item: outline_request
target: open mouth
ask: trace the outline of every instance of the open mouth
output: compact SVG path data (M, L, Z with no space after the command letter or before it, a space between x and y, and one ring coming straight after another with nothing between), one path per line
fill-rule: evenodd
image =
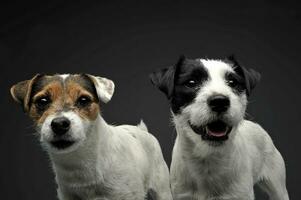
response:
M51 142L52 146L53 146L58 149L61 150L67 148L71 146L75 143L74 141L66 140L65 140L61 139L63 140L59 140L53 141Z
M204 140L217 141L224 141L228 139L228 136L232 129L232 127L227 125L224 121L220 120L216 120L216 121L211 122L203 126L197 126L193 125L189 122L190 125L194 132L200 135L201 135Z

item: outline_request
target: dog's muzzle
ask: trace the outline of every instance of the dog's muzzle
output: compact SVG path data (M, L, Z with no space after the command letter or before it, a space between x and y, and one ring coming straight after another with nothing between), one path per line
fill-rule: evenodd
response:
M211 141L220 142L224 141L228 139L228 136L232 129L232 127L226 124L224 121L220 120L216 120L205 125L199 126L194 125L189 122L189 124L193 131L198 134L201 135L203 140L207 140Z
M74 144L74 141L67 139L66 135L70 128L71 124L70 120L68 118L64 117L56 117L58 118L54 118L51 123L51 128L54 135L54 139L50 142L52 146L60 150L63 149L67 148Z
M211 109L214 112L218 113L222 113L227 111L230 105L230 101L229 98L223 95L213 95L215 96L211 96L207 101L208 105Z

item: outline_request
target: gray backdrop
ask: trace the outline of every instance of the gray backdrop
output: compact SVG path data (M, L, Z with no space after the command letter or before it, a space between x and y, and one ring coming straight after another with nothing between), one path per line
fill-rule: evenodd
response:
M121 1L104 1L96 3L73 3L69 1L54 1L50 3L13 3L0 6L0 62L1 114L0 155L1 159L0 170L0 181L1 199L21 199L25 200L40 199L46 200L55 199L56 189L54 178L48 158L33 135L34 130L31 121L11 99L9 93L10 86L19 81L30 78L36 73L46 73L85 72L110 78L115 81L116 90L111 102L104 106L103 116L109 123L120 124L126 123L137 124L142 117L150 130L160 141L166 161L170 164L171 152L175 136L175 132L171 124L168 104L164 96L149 83L148 74L155 69L175 63L180 54L185 54L191 58L201 57L220 58L228 54L235 53L246 66L254 68L261 72L262 80L251 97L248 112L252 119L260 123L270 134L285 160L287 168L287 185L291 199L299 199L301 179L300 146L300 84L301 20L300 5L295 1L274 1L270 0L246 1L210 1L157 1ZM257 192L257 199L267 199L262 193Z

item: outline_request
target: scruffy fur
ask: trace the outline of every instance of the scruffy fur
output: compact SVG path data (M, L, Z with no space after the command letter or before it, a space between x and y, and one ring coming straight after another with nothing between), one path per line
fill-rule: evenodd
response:
M177 64L151 74L152 83L165 93L169 100L171 105L173 121L177 132L177 136L173 150L171 168L171 187L174 200L254 200L253 185L257 184L268 193L271 200L289 200L286 188L285 165L281 155L275 147L269 135L258 124L244 119L248 96L258 82L260 77L258 73L251 69L246 69L232 57L224 60L192 59L181 57ZM209 100L217 96L229 99L229 107L218 114L210 105ZM227 125L226 130L230 130L227 136L225 132L213 135L208 126L217 119ZM202 130L193 127L204 127Z
M153 200L172 200L171 195L168 169L163 157L160 146L156 138L147 131L146 125L142 122L136 126L125 125L113 126L105 122L100 113L102 102L108 102L112 97L114 90L114 83L108 79L85 74L79 75L71 75L67 74L53 76L37 75L32 79L18 83L11 88L11 93L14 100L21 104L24 110L32 118L36 125L37 133L43 147L49 154L56 177L58 198L62 200L142 200L146 199ZM70 128L66 133L58 135L53 127L54 119L62 118L70 120ZM67 141L71 143L63 148L54 144L61 141Z

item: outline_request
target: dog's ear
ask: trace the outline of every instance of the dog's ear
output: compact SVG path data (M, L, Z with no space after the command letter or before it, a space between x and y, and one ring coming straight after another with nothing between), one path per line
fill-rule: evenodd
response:
M248 69L242 66L237 60L233 54L226 59L229 61L233 64L233 67L236 73L243 77L245 82L246 92L247 96L249 96L252 90L253 90L260 80L261 76L259 72L255 71L254 69L248 68Z
M111 99L113 95L115 87L114 83L112 80L102 77L92 75L88 74L86 75L90 78L94 85L97 93L98 98L105 103L109 102Z
M186 58L183 54L178 60L179 61L175 64L177 65L167 67L156 71L150 74L150 79L152 84L154 85L166 95L168 99L170 99L172 95L174 88L175 75L178 68L182 65Z
M11 95L14 100L21 105L22 105L24 111L27 112L28 112L30 105L29 106L32 89L33 84L43 75L39 74L36 74L32 79L28 80L22 81L12 86L10 90Z

